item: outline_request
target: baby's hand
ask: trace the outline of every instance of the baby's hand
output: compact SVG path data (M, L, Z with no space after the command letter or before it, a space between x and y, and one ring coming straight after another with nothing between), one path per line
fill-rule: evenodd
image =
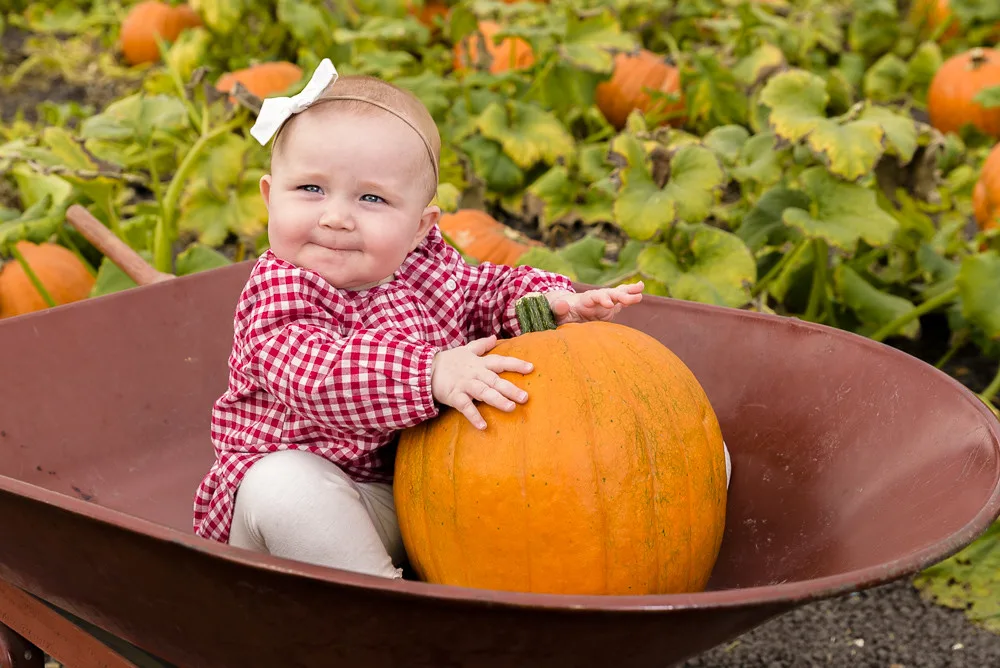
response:
M545 293L553 312L557 325L574 322L581 322L593 320L612 320L624 307L641 301L644 284L640 282L618 286L614 288L605 288L590 290L582 293L562 292Z
M441 403L456 408L478 429L485 429L486 425L473 400L479 400L507 412L514 410L516 402L524 404L528 394L510 382L499 377L499 373L506 371L529 373L533 367L531 363L512 357L485 354L497 345L497 336L491 336L473 341L463 346L437 353L433 359L431 381L433 398Z

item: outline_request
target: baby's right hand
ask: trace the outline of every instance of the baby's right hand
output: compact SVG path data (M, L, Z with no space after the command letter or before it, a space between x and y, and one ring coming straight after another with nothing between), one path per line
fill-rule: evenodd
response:
M490 337L475 340L463 346L437 353L433 359L431 379L433 397L440 403L454 407L469 419L476 429L486 429L486 425L473 400L479 400L506 412L512 411L516 406L515 402L524 404L528 394L512 383L499 377L499 373L506 371L517 372L524 374L529 373L533 367L531 363L512 357L485 354L497 345L497 336Z

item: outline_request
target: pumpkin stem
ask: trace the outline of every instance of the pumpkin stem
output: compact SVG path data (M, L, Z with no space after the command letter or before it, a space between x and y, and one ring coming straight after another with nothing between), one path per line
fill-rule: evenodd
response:
M977 69L986 63L987 61L986 55L982 47L974 47L970 52L970 63L973 69Z
M557 327L551 307L547 299L539 293L531 293L519 299L515 305L515 312L522 334L547 330L556 329Z

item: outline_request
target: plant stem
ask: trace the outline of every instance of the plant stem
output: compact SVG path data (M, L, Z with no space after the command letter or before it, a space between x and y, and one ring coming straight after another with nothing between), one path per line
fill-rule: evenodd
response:
M926 301L888 323L874 333L870 338L876 341L882 341L889 336L895 333L903 326L925 314L930 312L952 300L959 295L958 287L953 287Z
M989 385L982 392L978 394L979 398L989 405L990 405L1000 391L1000 367L998 367L997 373Z
M816 239L812 242L815 252L813 278L807 308L803 318L808 321L816 321L821 304L824 300L826 289L827 251L826 243L822 240Z
M767 287L772 280L782 272L787 265L808 247L809 239L801 239L793 249L785 254L752 288L751 292L752 296L756 296Z
M966 337L962 336L956 336L955 340L945 353L934 365L936 369L942 369L967 342Z
M16 245L11 245L10 250L12 255L20 265L31 282L49 307L53 307L57 305L47 290L33 270L27 262Z
M172 272L172 259L171 246L176 236L176 212L185 183L207 145L217 137L233 130L242 123L242 119L235 119L209 132L202 134L185 156L171 180L162 201L162 213L154 234L154 266L160 271L167 273Z
M97 271L82 253L69 234L68 234L64 225L60 225L57 229L57 234L62 242L74 253L89 273L93 276L97 276Z
M546 297L538 293L527 295L516 301L515 312L522 334L537 332L557 328L551 308Z

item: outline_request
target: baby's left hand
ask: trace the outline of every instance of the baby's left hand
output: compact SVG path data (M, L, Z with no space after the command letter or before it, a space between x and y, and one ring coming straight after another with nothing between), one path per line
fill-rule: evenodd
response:
M604 288L591 290L581 293L563 292L563 291L544 293L553 311L557 325L594 320L612 320L624 307L641 301L644 284L640 281L635 283L618 286L614 288Z

